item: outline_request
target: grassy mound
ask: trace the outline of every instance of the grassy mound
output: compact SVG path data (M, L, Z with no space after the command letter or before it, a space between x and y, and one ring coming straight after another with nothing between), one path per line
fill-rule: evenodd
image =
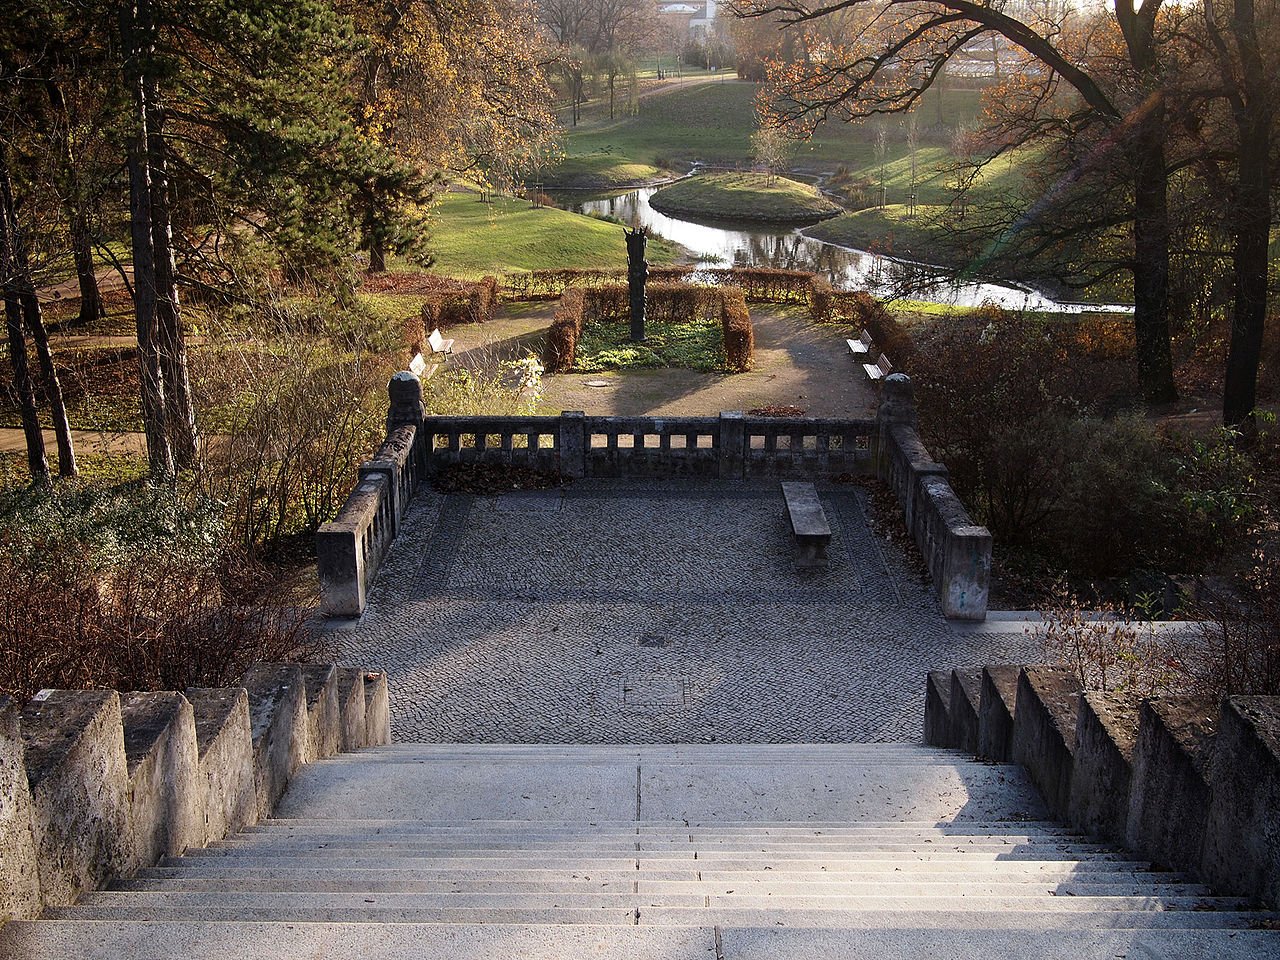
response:
M544 178L544 186L548 188L565 188L603 190L647 185L666 179L668 175L658 167L645 163L636 162L612 152L601 151L582 155L566 157L547 172Z
M836 216L842 208L824 197L815 187L785 178L751 173L730 173L692 177L662 189L653 195L650 202L654 209L675 216L728 220L743 220L776 223L798 223Z

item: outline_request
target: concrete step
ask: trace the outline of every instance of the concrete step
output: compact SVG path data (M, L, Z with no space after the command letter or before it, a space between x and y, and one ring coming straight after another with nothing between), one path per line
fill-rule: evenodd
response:
M669 837L631 835L612 838L584 836L575 841L571 837L466 835L396 837L383 835L355 838L338 835L291 837L244 836L210 845L208 851L252 851L284 854L293 851L357 851L407 855L452 850L501 851L543 851L566 854L598 852L604 856L623 851L658 852L696 850L715 855L740 852L777 853L793 856L829 856L843 853L949 851L995 851L1035 849L1050 854L1057 852L1094 852L1112 849L1108 846L1069 837L1004 836L938 837L868 835L860 838L755 838L743 837L721 838L692 835Z
M236 861L293 865L386 866L413 868L434 863L451 866L463 861L522 864L547 862L576 868L637 859L652 869L667 869L697 861L707 869L743 869L729 864L790 866L809 862L816 869L844 869L868 861L949 861L986 862L1026 860L1115 862L1128 859L1125 855L1100 846L1066 846L1018 845L983 847L943 847L931 845L872 846L821 851L779 850L667 848L647 851L561 848L527 849L460 847L382 849L372 846L363 849L305 848L214 847L189 851L181 861ZM164 865L173 865L176 860L166 860Z
M958 877L950 880L915 877L867 875L839 878L820 873L813 879L767 876L728 880L708 878L668 879L636 879L640 874L578 875L544 879L516 878L505 875L469 879L444 877L393 882L303 878L287 880L279 877L154 879L134 878L115 882L110 890L126 892L333 893L396 894L501 893L543 893L569 896L593 892L632 892L644 895L675 895L832 896L871 897L892 891L914 896L951 897L1079 896L1208 897L1212 891L1204 885L1188 882L1153 882L1152 878L1133 875L1123 879L1111 874L1083 879L1048 879L1033 875L1023 879Z
M495 881L523 883L568 883L584 880L620 882L655 881L702 881L721 884L750 883L777 877L794 883L861 882L894 883L961 880L975 882L1044 883L1078 882L1092 884L1148 882L1167 884L1193 882L1186 875L1138 869L1139 865L1096 865L1096 869L1068 863L1022 861L985 864L884 864L882 869L836 871L759 869L752 871L701 870L691 863L686 869L663 871L636 869L634 863L622 869L550 869L538 866L509 869L401 870L376 868L332 870L319 868L249 867L222 863L150 868L139 871L133 878L117 881L119 889L151 889L168 882L178 885L191 883L190 889L245 889L244 884L279 884L278 889L322 889L321 885L342 885L335 889L393 889L399 884Z
M939 894L922 885L888 893L776 894L749 892L724 894L603 892L592 890L522 893L501 891L480 893L290 893L178 891L138 892L111 890L86 893L76 905L62 909L61 918L121 918L120 909L140 917L148 911L185 910L193 917L212 916L211 911L229 911L232 917L252 915L260 919L315 919L317 914L356 921L413 922L419 912L446 908L479 910L598 909L625 910L635 907L765 909L779 911L811 909L930 910L946 912L1021 910L1084 912L1095 910L1175 911L1238 910L1245 906L1242 899L1200 896L1115 895L1111 896L1051 896L1033 888L1012 895L966 896L949 885Z
M762 928L722 923L718 931L710 926L495 925L483 926L405 924L380 927L363 924L315 923L155 922L151 923L75 922L11 923L0 931L0 956L8 960L155 960L181 957L185 960L285 960L298 957L352 956L373 960L491 960L495 957L547 960L581 957L597 960L667 960L702 957L729 960L773 960L782 956L799 960L996 960L1019 957L1043 960L1114 960L1119 957L1147 960L1275 960L1280 957L1280 935L1269 931L1198 929L1201 915L1123 914L1120 919L1151 923L1116 929L1079 924L1063 930L1060 916L1025 914L1012 919L1030 923L1020 927L1002 915L968 917L986 926L970 925L959 937L954 930L935 927L936 917L861 915L869 923L843 928ZM1188 928L1166 928L1164 920L1187 919Z
M913 823L896 820L820 823L780 823L758 822L730 823L638 822L634 820L595 820L588 822L545 820L364 820L318 819L296 820L270 819L245 829L241 836L326 833L348 837L376 835L407 836L479 833L577 837L588 834L599 836L683 836L690 832L707 836L771 836L784 837L885 835L889 833L909 833L914 836L999 836L1008 833L1031 836L1080 836L1079 831L1046 820L986 822L962 820L940 823L928 819Z

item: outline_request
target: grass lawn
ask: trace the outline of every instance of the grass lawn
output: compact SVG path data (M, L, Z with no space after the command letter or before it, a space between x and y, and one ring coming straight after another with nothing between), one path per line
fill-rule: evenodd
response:
M849 213L822 222L805 229L805 234L819 240L857 249L869 250L949 266L962 265L962 256L941 238L942 220L947 208L940 205L917 205L915 216L908 217L908 206L899 204L880 208L870 208Z
M621 155L607 151L567 157L555 166L547 171L542 179L545 188L567 188L603 190L646 185L669 178L670 173L650 164L635 162Z
M641 162L663 165L675 161L739 162L751 157L750 137L758 125L755 106L758 84L726 79L661 93L641 100L638 115L580 125L568 135L565 146L570 157L607 151ZM841 163L866 166L874 152L875 128L868 124L852 124L834 121L821 125L809 141L796 145L795 165L833 168ZM931 92L917 112L922 129L921 144L947 142L957 125L973 121L979 113L979 94L975 90L944 91L940 124L937 95ZM886 122L890 161L906 155L905 128L897 117Z
M728 219L778 223L787 222L810 222L818 218L836 216L842 208L823 196L815 187L786 178L752 173L729 173L698 176L683 180L656 192L650 201L655 210L676 216L710 219Z
M640 368L683 367L706 372L725 370L726 361L722 346L723 334L719 324L702 322L647 324L644 344L631 343L629 321L608 321L586 325L579 339L574 370L584 372Z
M528 201L498 197L491 206L479 202L477 194L446 193L434 216L429 246L436 259L433 270L446 275L469 278L520 271L567 268L616 268L625 266L627 258L622 229L617 224L549 207L533 209ZM678 257L678 249L659 238L652 238L647 248L650 264L671 263Z

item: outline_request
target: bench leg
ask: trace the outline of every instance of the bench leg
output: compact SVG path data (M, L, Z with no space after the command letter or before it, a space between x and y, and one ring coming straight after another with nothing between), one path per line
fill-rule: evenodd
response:
M795 568L802 571L813 570L826 570L829 566L826 544L818 541L798 541L798 556L795 562Z

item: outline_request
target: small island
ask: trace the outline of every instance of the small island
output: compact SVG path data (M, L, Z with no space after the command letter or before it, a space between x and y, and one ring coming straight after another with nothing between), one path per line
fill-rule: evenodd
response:
M783 177L756 173L724 173L689 177L654 193L650 200L651 207L662 213L677 217L789 224L810 223L835 216L842 212L841 207L825 197L813 186Z

